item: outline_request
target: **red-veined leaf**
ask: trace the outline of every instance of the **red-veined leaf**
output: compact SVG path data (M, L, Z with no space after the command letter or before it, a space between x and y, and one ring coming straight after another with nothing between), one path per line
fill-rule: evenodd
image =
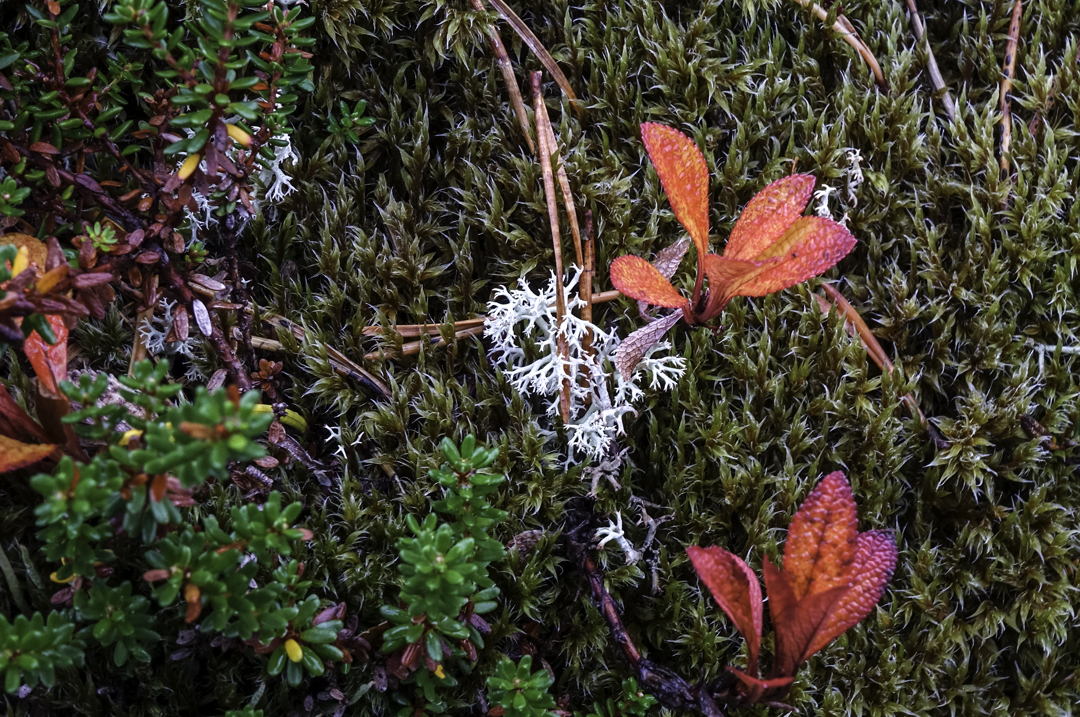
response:
M771 183L753 197L741 214L729 237L723 256L731 259L754 260L780 237L802 213L812 195L815 179L809 175L795 174Z
M825 272L847 255L856 244L856 240L846 228L831 220L820 217L804 217L796 220L780 238L760 255L760 259L779 258L777 264L741 286L735 295L743 296L763 296L789 287Z
M849 580L848 572L856 553L858 533L856 508L850 487L843 473L838 471L826 476L811 492L793 518L786 541L783 567L796 600L842 585L847 585Z
M630 380L637 365L650 348L658 342L683 316L681 311L676 311L659 318L649 323L631 334L619 345L614 358L614 364L624 379Z
M687 553L698 575L708 588L716 601L747 641L748 651L748 672L756 676L763 619L762 595L759 580L743 560L731 553L715 546L706 548L692 546L687 549Z
M55 450L56 446L47 444L27 444L0 434L0 473L6 473L38 462L46 458Z
M67 379L67 350L68 330L61 316L55 315L46 315L49 323L57 339L56 344L48 345L35 330L23 342L24 351L32 366L42 387L54 396L60 396L59 382Z
M699 253L699 261L708 251L709 222L708 213L708 172L704 158L697 146L691 139L674 128L654 123L642 123L641 128L643 141L677 218L691 236Z
M656 267L638 256L627 255L618 258L611 264L610 275L612 283L621 293L649 304L669 308L680 308L687 304L687 300Z
M898 556L898 549L890 531L871 531L858 535L856 555L849 569L851 588L838 602L826 623L810 646L807 657L811 656L845 631L863 620L874 609L892 576Z
M800 598L796 598L788 574L777 569L766 556L763 566L766 587L769 597L769 607L775 634L775 654L771 674L772 678L793 676L799 665L814 653L810 650L841 599L849 590L847 584Z

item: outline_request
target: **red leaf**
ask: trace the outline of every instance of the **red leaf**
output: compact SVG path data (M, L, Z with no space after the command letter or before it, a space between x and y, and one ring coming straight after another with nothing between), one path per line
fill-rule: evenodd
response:
M709 589L718 604L731 619L747 641L748 649L748 672L753 675L757 674L758 659L763 619L762 594L758 579L744 561L733 554L718 547L703 548L696 546L687 547L687 553L698 575Z
M817 650L811 649L841 599L850 589L846 584L798 599L795 595L789 574L779 571L766 556L763 566L766 587L769 597L769 607L775 634L775 654L771 677L793 676L798 667Z
M7 391L6 387L0 384L0 434L17 440L24 438L33 438L46 444L49 440L47 435L40 425L29 416Z
M775 181L756 194L743 211L731 233L723 255L731 259L754 260L780 237L802 213L812 194L815 181L813 176L797 174Z
M4 473L28 466L47 458L55 450L56 446L47 444L41 445L27 444L0 434L0 473Z
M709 220L708 215L708 172L704 158L697 146L691 139L674 128L653 123L642 123L641 128L643 141L677 218L691 236L699 253L699 262L708 251Z
M55 396L60 396L59 382L67 379L67 350L68 330L61 316L48 314L47 319L57 339L56 345L49 345L34 331L24 341L24 351L32 366L43 388Z
M618 258L611 264L610 275L612 283L619 291L628 296L653 305L671 308L680 308L687 305L687 301L659 270L650 263L639 257L631 255L627 255Z
M735 295L748 296L763 296L789 287L825 272L846 256L855 246L856 240L846 228L831 220L819 217L804 217L798 219L769 247L758 256L756 260L777 259L777 264L740 287Z
M856 508L850 487L843 473L838 471L828 475L812 490L794 517L790 526L784 552L784 570L796 600L849 583L849 569L856 553L856 542L858 537Z
M898 550L890 531L871 531L859 535L855 557L849 569L851 588L838 602L828 620L810 646L807 657L814 654L848 629L862 621L873 609L880 599L888 582L891 578L898 558Z
M744 285L771 267L776 261L763 263L731 259L714 254L708 254L705 258L704 265L709 281L708 301L702 316L706 320L715 317L725 308L730 299L739 294L739 289Z
M791 676L769 679L760 679L746 674L735 668L727 667L727 671L736 676L744 686L744 703L753 704L760 701L768 691L789 688L795 679Z

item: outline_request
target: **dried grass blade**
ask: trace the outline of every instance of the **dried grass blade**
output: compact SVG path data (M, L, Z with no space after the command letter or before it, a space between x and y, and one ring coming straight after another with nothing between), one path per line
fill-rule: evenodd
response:
M447 345L446 339L440 337L436 340L434 339L414 341L403 344L400 353L395 351L389 354L396 358L419 354L422 348L426 344L432 347L441 347ZM485 327L482 325L456 330L453 339L458 340L466 337L482 335ZM387 352L379 350L364 355L365 360L380 360L389 357Z
M135 328L133 346L129 362L128 377L134 376L134 368L135 364L147 358L148 352L145 341L145 338L141 329L144 321L148 323L152 321L155 312L156 304L152 304L149 308L137 313L135 324Z
M590 209L585 216L584 261L582 273L579 283L579 297L583 304L581 308L581 314L583 321L592 324L592 307L593 299L592 292L595 273L595 256L593 215ZM582 354L589 358L594 356L593 334L590 329L582 338ZM585 389L589 387L590 380L588 372L583 372L581 382ZM587 401L587 407L592 402Z
M531 136L529 118L523 100L513 67L498 30L493 26L487 31L501 72L510 95L511 103L514 109L527 144L531 153L536 155L536 147ZM472 5L479 13L486 10L482 0L472 0Z
M956 105L944 81L928 38L924 41L928 59L928 70L935 92L940 94L946 114L952 122L956 120ZM925 27L917 8L915 0L906 0L909 11L914 33L917 41L923 41L925 33Z
M414 324L410 325L398 325L392 329L401 336L407 338L412 338L426 335L439 334L441 330L441 324ZM459 330L483 325L485 320L483 316L475 318L454 322L455 330ZM382 326L369 326L362 329L362 336L382 336L384 332Z
M549 137L553 135L549 127L545 104L541 88L541 71L533 72L531 78L534 102L534 115L536 123L541 166L550 224L555 258L557 347L561 361L569 361L569 344L561 329L566 312L563 279L563 268L559 218L555 194L554 177L550 161L551 155L554 148L549 145ZM566 376L562 382L559 401L560 414L564 422L568 422L570 417L570 379Z
M845 328L850 336L858 338L870 357L882 371L891 374L894 370L894 365L888 357L869 327L850 303L832 285L823 282L822 287L829 299L815 294L815 298L823 314L827 315L834 306L845 319ZM920 425L926 428L929 424L913 395L908 392L902 398L913 416L918 418Z
M339 351L326 344L321 344L327 353L331 368L341 375L352 378L368 386L386 398L390 398L392 393L383 381L370 372L351 361ZM292 333L294 337L302 342L306 337L306 332L303 327L277 314L266 314L261 317L269 324L275 327L282 328Z
M544 121L547 143L552 155L557 177L564 202L574 240L575 254L578 266L584 266L581 234L577 219L576 208L564 164L561 158L561 154L558 149L558 143L546 110L546 105L544 111Z
M551 74L562 90L571 101L579 117L582 115L582 107L569 82L554 59L535 35L529 28L503 0L490 0L496 9L528 46L541 63Z
M865 43L859 36L854 27L847 18L839 14L832 27L845 41L857 51L871 69L877 83L881 87L887 86L882 70L876 58ZM794 0L801 5L810 9L822 22L827 22L828 12L819 5L808 0Z

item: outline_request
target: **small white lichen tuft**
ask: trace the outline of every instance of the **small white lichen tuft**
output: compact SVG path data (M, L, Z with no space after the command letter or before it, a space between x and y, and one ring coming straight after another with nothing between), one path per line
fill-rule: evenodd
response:
M548 414L554 416L559 414L559 392L565 380L570 384L570 419L566 425L570 452L600 459L613 447L617 436L625 432L622 420L627 413L634 413L633 403L645 394L636 381L645 376L651 389L668 390L674 388L685 369L685 359L663 354L672 346L666 342L655 345L640 363L629 381L624 380L612 367L612 359L620 341L617 336L581 319L575 312L583 305L575 291L582 271L574 267L572 278L563 286L567 309L560 326L556 326L555 301L556 284L554 274L543 290L535 291L523 279L514 291L499 286L489 307L484 335L492 342L491 357L502 366L509 382L523 394L549 397ZM529 363L518 337L530 337L540 355ZM560 357L558 347L560 334L568 345L568 356ZM593 353L586 350L582 342L591 333Z

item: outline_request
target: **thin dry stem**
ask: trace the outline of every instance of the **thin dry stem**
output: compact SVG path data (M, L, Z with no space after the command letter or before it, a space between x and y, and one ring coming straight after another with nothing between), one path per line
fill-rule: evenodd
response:
M593 284L595 273L595 256L593 215L590 209L585 216L584 263L579 285L579 297L583 303L581 310L582 319L587 323L592 324ZM594 356L593 335L591 330L586 332L582 340L583 354L587 357ZM582 385L588 388L590 379L586 371L582 376ZM591 398L585 402L587 406L591 403Z
M441 324L414 324L410 325L399 325L393 328L396 333L405 338L410 338L440 333ZM455 322L455 331L483 325L486 317L480 317ZM369 326L362 329L362 335L369 336L382 336L384 332L382 326Z
M556 171L556 176L558 180L574 241L575 253L578 266L583 266L583 255L581 235L576 214L576 208L564 164L561 158L556 137L544 106L544 124L546 139Z
M891 375L894 370L894 365L886 354L883 348L861 316L842 294L831 285L823 282L822 287L828 298L815 294L815 298L823 314L827 315L834 305L845 320L845 328L850 335L858 338L870 357L881 370ZM918 419L922 427L926 428L929 424L912 393L907 393L902 398L914 418Z
M1011 91L1015 68L1015 62L1022 16L1022 0L1016 0L1012 13L1003 66L1003 75L1000 92L1000 104L1002 131L1000 166L1002 173L1008 173L1011 145L1012 124L1011 111Z
M956 105L944 81L929 41L928 36L925 41L925 46L928 57L928 70L935 93L940 95L945 112L951 121L956 121ZM917 41L922 41L925 35L925 27L917 8L915 0L906 0L910 15L912 27Z
M553 174L550 159L553 148L549 146L549 136L553 135L550 129L546 111L546 107L541 88L541 72L535 71L531 76L540 160L551 229L555 259L556 299L556 331L558 332L557 345L560 358L565 361L569 359L569 344L562 332L562 324L566 311L563 282L563 268L560 229ZM568 422L570 415L570 378L564 378L560 392L560 414L564 422Z
M857 51L871 69L877 83L881 87L887 87L886 82L879 63L869 48L859 36L853 25L842 14L838 16L832 27L845 41ZM819 5L808 0L794 0L801 5L810 9L823 22L827 21L828 11Z
M415 355L419 353L425 344L431 347L439 347L447 345L447 340L441 337L437 340L419 340L403 344L400 351L387 352L381 349L364 355L365 360L381 360L389 356L396 357ZM482 324L455 331L454 338L456 340L472 336L482 335L485 328Z
M536 147L532 139L530 131L530 123L513 67L498 30L492 25L487 32L501 72L510 95L511 102L526 141L532 154L536 155ZM486 10L482 0L471 0L473 6L479 13Z
M575 110L579 117L582 115L583 108L567 79L554 59L531 30L503 0L490 0L496 9L518 34L545 68L550 72L566 96L570 99Z

